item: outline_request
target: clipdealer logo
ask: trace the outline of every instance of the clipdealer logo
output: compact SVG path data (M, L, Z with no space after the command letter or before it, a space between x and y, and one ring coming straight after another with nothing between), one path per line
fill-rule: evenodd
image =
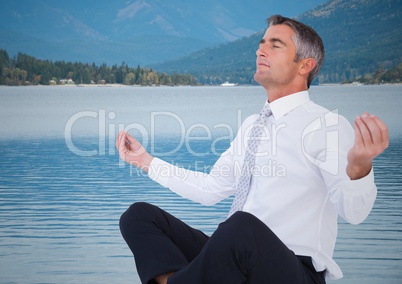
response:
M200 157L212 154L218 156L221 154L217 149L217 143L224 141L232 141L234 137L235 133L231 125L223 123L216 124L211 127L201 123L196 123L186 127L185 123L180 116L172 112L150 112L150 128L135 122L130 124L116 123L112 123L116 117L116 113L112 111L107 113L104 109L96 111L82 111L72 115L66 123L64 131L65 142L69 150L77 155L86 157L106 154L113 155L116 153L115 144L115 140L118 133L123 130L136 133L136 139L140 141L144 148L148 150L153 155L162 157L171 155L175 153L185 146L189 153L194 156ZM73 135L75 127L79 127L81 124L88 123L88 118L98 131L97 148L93 148L89 150L80 148L78 143L74 143ZM172 122L176 128L179 140L173 149L168 149L161 150L156 149L155 144L157 137L157 130L164 126L162 122L168 120ZM191 143L194 141L211 141L210 149L204 149L202 153L199 149L194 149ZM241 111L238 109L238 128L241 124ZM214 133L225 133L225 135L214 136Z
M322 170L333 175L339 174L339 130L335 127L339 125L339 121L338 108L325 114L324 117L320 117L312 121L304 130L302 134L302 151L304 155L309 161ZM308 149L307 142L314 138L314 135L325 135L325 146L322 148L326 150L317 156L312 155L305 149Z
M182 118L177 114L170 112L151 112L150 117L150 129L139 123L134 123L126 124L109 122L116 118L116 113L112 111L107 113L104 109L96 111L82 111L72 115L66 124L64 134L66 144L70 151L77 155L86 157L100 155L115 155L116 151L115 144L116 134L123 130L137 132L136 137L151 154L160 157L172 155L185 146L190 155L200 157L212 154L219 156L223 154L216 150L216 144L221 141L232 142L236 134L243 135L234 131L231 125L222 123L214 125L212 128L204 124L198 123L192 125L187 128ZM338 110L336 109L314 120L306 126L302 133L301 141L302 147L302 152L306 159L322 170L334 175L339 172L339 130L335 127L339 125ZM73 129L76 123L78 125L81 119L96 119L98 131L98 141L97 149L85 150L79 148L73 141ZM173 149L162 151L158 151L155 146L157 124L157 119L162 120L173 119L176 123L179 129L180 139ZM269 155L276 156L277 140L278 133L283 129L287 127L286 124L279 124L272 127L271 131L265 128L266 134L264 139L270 141L270 152L257 153L256 156L262 156ZM325 143L324 152L319 155L312 155L309 150L309 145L316 135L325 135ZM191 141L202 141L211 141L210 145L210 149L203 149L201 153L199 149L193 149L191 145ZM272 168L279 169L282 176L286 176L286 170L283 169L284 165L277 164L276 161L272 161ZM237 112L237 128L239 129L243 121L240 109ZM221 135L214 137L213 132L218 130L222 130L229 135ZM125 163L119 159L119 167L124 167ZM236 149L239 151L243 149Z

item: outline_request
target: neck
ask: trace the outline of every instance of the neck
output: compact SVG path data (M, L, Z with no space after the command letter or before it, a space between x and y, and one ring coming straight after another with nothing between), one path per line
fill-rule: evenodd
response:
M305 91L308 89L306 88L289 88L285 89L283 88L279 89L265 88L267 94L268 100L269 104L270 103L278 99L286 96L291 95L298 92Z

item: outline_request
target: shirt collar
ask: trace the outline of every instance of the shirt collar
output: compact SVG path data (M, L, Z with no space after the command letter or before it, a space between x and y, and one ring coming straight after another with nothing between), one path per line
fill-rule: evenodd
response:
M274 117L277 120L291 111L296 108L310 101L309 95L308 91L301 91L303 92L298 92L278 99L274 101L271 103L266 102L270 107Z

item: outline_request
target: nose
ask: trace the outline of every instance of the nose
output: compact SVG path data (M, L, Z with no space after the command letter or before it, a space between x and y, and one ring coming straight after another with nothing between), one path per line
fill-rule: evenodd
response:
M261 44L260 43L259 47L256 52L257 57L265 57L267 56L265 52L264 52L262 48L263 48L263 45Z

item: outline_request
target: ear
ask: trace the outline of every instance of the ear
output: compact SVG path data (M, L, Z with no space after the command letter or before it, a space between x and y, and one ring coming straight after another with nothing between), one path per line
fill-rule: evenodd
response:
M310 73L312 69L316 66L316 62L314 58L307 58L302 60L302 63L299 71L301 75L305 75Z

